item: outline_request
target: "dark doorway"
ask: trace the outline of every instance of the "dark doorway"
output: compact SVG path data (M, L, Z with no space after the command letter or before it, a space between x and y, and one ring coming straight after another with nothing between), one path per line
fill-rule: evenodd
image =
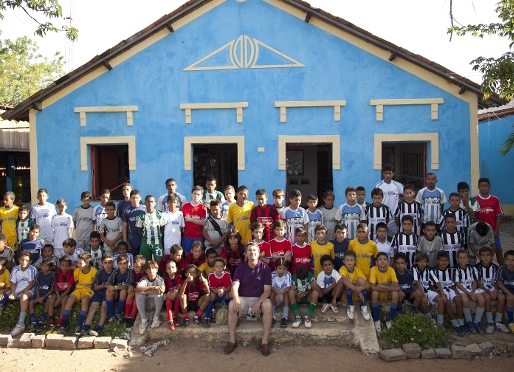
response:
M193 181L194 185L198 185L205 187L207 177L212 176L216 177L217 181L217 189L222 192L225 186L232 185L237 190L238 184L237 149L237 144L193 144L193 153L194 175Z
M111 190L111 200L123 200L122 191L119 186L130 179L128 159L128 145L91 145L92 188L93 200L97 199L101 190L106 189Z
M425 186L425 177L427 170L427 142L384 142L382 145L382 165L391 164L395 171L394 179L404 184L411 184L415 186L418 191Z

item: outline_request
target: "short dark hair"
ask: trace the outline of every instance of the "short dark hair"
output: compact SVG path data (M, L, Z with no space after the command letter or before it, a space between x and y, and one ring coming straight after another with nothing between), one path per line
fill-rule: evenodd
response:
M323 255L320 259L320 265L323 265L326 261L330 261L333 265L334 261L334 259L329 255Z
M377 261L380 256L385 256L388 260L389 258L389 257L387 253L383 252L379 252L375 258Z
M402 252L399 252L394 255L394 261L395 263L398 259L402 259L407 262L407 258L406 254ZM378 255L377 256L378 258Z
M237 189L237 193L239 193L241 191L248 191L248 187L244 185L240 185Z
M261 188L262 189L257 189L255 193L256 197L257 196L267 195L267 194L266 190Z
M382 222L379 222L376 226L376 231L378 231L378 229L383 228L387 230L385 231L388 231L388 227L386 223Z
M93 231L90 233L90 237L89 238L91 239L96 238L101 239L100 233L96 232L98 231Z
M401 220L402 223L406 221L410 221L413 225L414 224L414 220L412 216L413 215L404 215Z
M114 207L116 210L116 204L114 202L110 201L106 203L105 207Z
M448 213L448 214L444 216L444 221L447 221L449 219L454 219L456 222L457 218L456 220L456 215L453 213Z
M110 190L108 189L103 189L101 190L99 195L103 195L105 194L110 195Z
M308 276L309 271L308 270L305 266L301 265L303 266L299 266L296 270L296 274L297 278L301 280L305 280Z
M338 225L337 223L334 229L334 232L338 230L347 231L348 229L346 225L345 224L339 223Z
M214 207L219 206L221 205L221 201L216 199L214 199L210 201L209 206L210 207Z
M121 244L121 246L125 246L128 252L130 250L129 247L128 243L122 240L121 239L118 243L117 247L119 247Z
M350 192L357 192L356 188L352 186L350 186L346 188L345 191L345 195L346 195Z
M275 267L282 266L286 266L284 267L289 268L289 266L290 262L288 260L283 257L279 257L276 261L275 263Z
M366 190L364 186L357 186L356 189L357 192L362 191L366 192Z
M462 181L457 184L457 190L459 190L459 191L464 189L468 189L469 191L469 187L470 188L468 183Z
M490 228L488 224L485 222L481 221L477 223L475 227L475 231L476 231L478 235L482 237L488 234L490 230Z
M443 250L438 252L436 257L438 261L441 258L445 258L449 259L449 253L450 252L446 251Z
M382 171L383 172L390 171L394 172L394 169L392 165L388 164L384 165L383 164Z
M321 225L317 225L315 228L315 232L319 231L320 230L324 230L325 232L329 232L328 231L327 227L323 224L319 224Z
M509 250L504 253L504 258L507 258L507 256L514 256L514 250Z
M460 194L456 192L451 192L449 195L448 200L452 197L456 197L460 199Z
M404 187L404 191L407 190L411 190L415 192L416 190L414 185L410 184L406 184Z
M480 256L481 254L482 256L482 254L487 252L492 255L492 251L491 247L485 246L484 246L480 248L478 252Z
M428 221L424 223L423 229L427 227L435 227L437 230L437 224L433 221Z
M207 257L213 255L213 253L216 257L218 255L215 249L209 248L211 249L209 249L205 252L205 256Z
M77 244L76 240L72 238L67 238L69 239L64 240L62 244L63 244L63 248L65 246L73 247L76 247L77 245Z
M174 244L170 249L170 255L173 255L177 253L182 251L183 253L183 249L182 246L178 244Z
M145 202L150 198L154 198L155 201L155 196L150 194L148 195L146 195L145 198Z
M490 180L488 178L484 177L482 179L481 177L478 181L478 184L485 182L486 183L490 186Z
M119 254L116 261L118 262L116 263L119 263L123 261L127 261L128 263L129 259L127 254Z
M348 251L344 252L344 257L342 258L353 257L355 260L356 258L356 253L352 250L346 250Z
M289 199L290 199L298 197L301 197L302 195L300 191L298 190L293 190L290 192Z
M333 191L331 190L326 190L323 195L323 199L327 198L329 196L334 196L335 199L335 195Z
M371 196L374 197L372 196L378 195L382 197L383 197L383 190L379 188L374 188L371 192Z
M85 198L89 198L91 197L91 193L88 191L83 191L80 196L80 198L81 200Z
M430 261L428 254L424 252L417 252L415 256L415 262L419 262L424 260L428 262Z
M318 196L314 194L308 194L307 199L306 197L307 201L307 202L311 200L315 200L316 201L318 200Z

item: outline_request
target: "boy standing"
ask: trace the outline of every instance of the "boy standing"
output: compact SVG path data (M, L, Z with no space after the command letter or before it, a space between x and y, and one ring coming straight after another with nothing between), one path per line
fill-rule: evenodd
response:
M181 210L184 204L188 203L187 202L185 197L176 191L178 186L176 181L173 177L166 180L165 185L168 193L162 195L158 198L157 205L157 209L162 212L167 211L167 199L169 194L176 196L178 203L178 209Z
M166 222L162 216L162 212L155 209L156 201L154 195L147 195L145 198L145 203L146 211L138 216L136 220L136 225L139 234L142 238L141 242L140 253L148 260L154 259L159 263L163 255L163 241L162 241L164 226Z
M103 189L100 193L100 205L99 205L94 208L94 217L93 222L95 231L100 232L100 225L103 219L105 219L107 215L105 209L106 203L109 201L110 197L110 190L108 189Z
M223 193L217 190L216 189L217 181L215 177L213 176L208 176L206 180L206 188L203 192L202 201L208 210L209 209L210 203L213 200L217 200L224 203L225 199Z
M114 202L107 202L105 206L106 218L102 220L99 227L100 237L104 244L104 250L109 253L114 253L118 249L116 249L118 242L123 238L123 233L122 222L120 218L115 215L116 211L116 207Z
M356 232L358 224L366 221L366 216L364 210L361 206L356 203L357 194L356 189L352 186L346 188L345 193L347 199L346 203L341 205L338 209L335 217L337 221L347 227L347 234L349 240L355 239L357 236Z
M457 257L457 253L462 247L463 249L464 238L463 234L458 231L456 227L456 220L455 215L449 214L445 216L444 224L445 223L446 230L441 233L441 237L443 245L443 250L449 252L450 266L452 268L457 267L458 263Z
M335 228L335 239L330 241L334 246L334 262L335 268L338 272L343 265L344 253L348 251L349 241L350 241L347 237L347 227L343 224L337 224ZM293 255L294 259L295 257L294 253Z
M40 238L44 240L46 243L53 244L53 232L51 226L51 220L53 216L57 214L56 209L54 204L47 202L48 197L48 193L46 189L42 188L38 190L37 196L39 203L33 205L31 211L30 216L36 224L40 225Z
M261 222L264 227L264 234L262 238L264 241L268 241L272 239L273 235L273 228L275 221L280 220L280 215L279 215L275 206L267 204L268 197L265 189L258 189L256 192L256 198L257 204L252 210L250 219L251 223L257 222Z
M252 239L250 228L249 229L250 223L251 212L254 206L252 202L246 200L248 196L248 189L245 185L238 186L236 197L236 202L230 205L227 220L228 223L233 225L239 232L241 235L242 239L241 243L245 244Z
M459 208L460 200L460 195L457 193L451 193L449 196L449 201L450 207L443 212L441 217L440 224L440 229L442 232L445 228L444 223L444 217L449 214L454 214L456 218L457 225L456 226L457 230L466 236L467 230L469 226L469 217L465 209Z
M323 216L321 211L316 208L318 201L318 197L312 193L307 196L307 202L308 208L306 212L308 219L308 223L304 226L308 233L308 241L314 241L316 236L315 233L315 228L323 223Z
M29 217L29 212L28 208L24 205L19 208L18 219L16 222L17 244L17 247L21 241L28 238L29 233L30 229L35 222Z
M422 220L423 224L429 221L437 223L440 221L444 204L447 200L444 191L436 187L437 179L436 175L433 173L428 173L426 176L426 187L419 190L415 200L422 205Z
M185 253L189 253L193 242L198 241L203 242L203 228L204 222L207 216L207 210L201 201L203 190L201 186L196 185L192 188L191 195L191 202L184 204L182 208L185 224L182 242L182 246Z
M418 236L412 233L413 221L412 216L407 215L402 218L402 229L403 231L395 235L392 245L395 255L400 252L406 254L407 265L407 269L411 269L414 265L414 259L417 252Z
M136 225L137 217L146 211L145 207L140 205L141 197L139 190L131 190L130 195L131 205L125 209L122 216L122 220L123 240L128 243L130 252L134 255L138 255L140 251L141 239Z
M457 189L461 199L459 207L466 210L471 220L474 221L476 212L480 211L480 206L477 199L469 196L470 189L468 183L464 182L458 182Z
M357 197L357 204L359 205L365 210L368 205L371 205L371 203L365 201L366 196L366 191L364 186L358 186L356 187Z
M129 183L128 182L123 185L122 190L122 194L124 198L124 200L123 200L118 203L117 210L117 216L121 219L126 208L130 206L131 206L130 194L133 189L133 186Z
M279 214L279 215L281 219L285 219L285 215L284 215L286 207L283 205L284 195L284 191L280 189L277 189L273 190L272 195L274 202L274 206Z
M380 188L383 192L383 204L387 205L390 210L392 215L395 215L399 202L400 198L403 194L404 190L404 185L394 180L393 181L394 173L394 168L390 165L384 165L382 171L383 179L376 184L374 188ZM397 226L394 219L391 218L388 225L388 232L391 239L395 236L398 231Z
M415 190L413 185L408 184L404 186L403 199L398 205L395 215L395 221L396 225L400 226L400 231L402 231L401 222L403 216L408 215L412 216L414 223L412 231L414 234L419 235L420 231L420 227L422 215L422 209L421 204L414 200L416 195Z
M383 199L383 192L380 188L376 188L372 190L371 194L373 202L372 204L366 207L365 212L368 226L369 234L369 238L374 241L377 238L376 233L376 228L377 224L381 222L388 225L392 217L389 207L382 203Z
M178 208L179 203L177 197L170 194L167 200L168 211L163 212L163 217L167 224L164 227L164 253L165 255L169 254L171 247L176 244L181 244L182 236L182 232L185 225L184 218L182 212Z
M232 203L236 203L234 198L236 194L235 191L234 187L232 185L228 185L224 188L224 192L225 200L222 204L222 218L227 221L228 215L228 211L229 207Z
M227 237L229 228L227 222L221 218L221 202L218 200L211 200L209 208L210 208L210 216L205 220L203 230L204 243L205 251L211 248L215 249L218 254L220 252Z
M327 229L327 241L333 240L335 237L335 227L337 223L338 223L336 219L336 215L338 208L334 208L335 197L335 193L331 190L326 190L323 195L323 205L319 209L323 216L323 224Z
M309 223L306 211L300 206L301 202L301 192L298 190L293 190L290 194L289 200L290 204L285 211L286 231L286 239L288 239L292 246L295 242L295 232L298 227L303 227Z
M86 249L89 239L90 235L93 230L93 222L95 209L90 205L91 199L91 195L89 191L83 191L81 194L81 200L82 204L74 209L72 217L75 228L75 239L79 248Z
M14 204L15 198L15 193L9 191L4 194L3 201L3 205L0 209L0 233L6 234L7 240L7 245L13 249L16 252L18 243L16 231L16 221L18 217L19 207Z

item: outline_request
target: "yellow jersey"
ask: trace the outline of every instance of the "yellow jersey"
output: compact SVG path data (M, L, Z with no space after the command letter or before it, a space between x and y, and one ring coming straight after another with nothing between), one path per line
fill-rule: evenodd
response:
M9 279L10 277L10 273L8 269L4 269L4 271L1 275L0 273L0 283L4 283L6 285L1 289L5 289L10 288L11 283Z
M89 272L85 273L84 273L78 268L74 270L74 280L76 284L76 290L89 289L91 289L91 286L95 278L97 273L97 269L91 266Z
M204 262L199 268L200 271L205 273L207 275L214 271L214 265L213 267L209 267L207 263L208 262Z
M18 219L19 207L15 205L8 209L4 206L0 208L0 229L3 234L5 234L8 240L8 246L15 250L17 241L16 226L16 220Z
M353 272L349 272L345 266L342 266L339 271L339 273L342 277L346 277L347 278L355 285L357 281L360 277L361 278L366 280L366 278L362 271L357 267L354 267Z
M252 239L250 227L250 220L251 212L254 206L254 203L246 200L241 207L237 202L230 204L228 211L228 215L227 220L228 224L233 223L235 228L238 230L242 238L241 244L245 244Z
M320 263L320 258L324 255L329 255L333 258L335 258L334 246L330 241L325 244L321 245L315 240L310 243L311 249L311 253L313 258L314 264L314 276L316 277L322 271L322 267Z
M362 272L368 281L370 276L371 264L371 260L378 255L378 249L375 243L369 239L367 243L360 243L357 238L350 241L348 249L354 251L356 255L356 265Z
M378 267L379 266L374 266L371 270L369 282L372 284L385 285L389 286L393 283L397 283L398 282L395 271L389 266L387 268L385 272L380 271Z

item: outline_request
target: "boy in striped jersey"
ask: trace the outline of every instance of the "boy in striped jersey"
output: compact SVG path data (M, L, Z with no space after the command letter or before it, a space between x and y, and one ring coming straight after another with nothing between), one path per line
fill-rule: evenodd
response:
M413 221L414 223L412 216L408 215L402 216L402 232L396 234L393 240L392 245L396 257L396 253L403 253L406 255L407 265L407 269L411 269L414 265L414 258L417 252L418 252L417 247L418 239L417 235L412 233Z
M377 238L376 233L376 227L378 223L382 222L388 224L392 216L389 207L382 203L383 199L383 192L380 188L376 188L372 190L371 194L373 202L372 204L366 207L365 211L369 232L369 238L374 241Z
M496 284L501 292L500 296L505 296L506 304L506 310L508 318L508 329L514 334L514 250L510 250L504 253L505 264L499 268L497 275L497 280Z
M400 226L400 232L403 232L402 228L401 223L403 216L408 215L412 216L414 222L412 230L413 234L420 235L420 226L421 222L422 212L421 204L415 200L416 193L413 185L407 184L404 188L403 196L403 200L399 202L398 206L395 213L395 223Z
M307 241L312 241L316 239L315 228L323 223L323 214L319 209L315 209L318 203L318 197L314 194L309 194L307 197L307 204L308 208L306 212L308 218L308 222L306 223L304 227L307 231L309 240Z
M493 257L492 251L490 247L484 246L479 249L480 263L475 266L478 276L478 287L483 290L482 294L485 299L485 309L487 322L486 333L490 334L494 332L495 325L499 331L507 333L509 332L508 328L502 323L503 315L503 311L505 307L505 296L499 295L499 291L496 285L498 268L496 264L492 263ZM495 320L494 322L493 319L491 300L497 300L497 304Z
M154 195L146 195L145 200L146 211L140 214L136 219L136 225L139 234L142 238L140 248L140 253L148 260L154 259L159 263L163 255L163 235L166 222L162 215L162 212L155 209L156 201Z
M356 203L357 194L356 189L352 186L346 188L345 192L347 200L347 202L341 205L338 209L335 217L338 222L343 224L347 227L348 233L348 239L351 240L357 238L357 226L360 222L364 222L366 219L364 208Z
M469 216L467 212L463 209L459 207L460 201L460 195L457 193L451 193L449 197L449 201L450 207L443 211L439 224L440 231L444 231L445 229L444 221L444 217L449 214L454 214L456 218L457 225L456 226L457 230L465 235L469 226Z
M290 194L289 200L290 204L286 209L284 214L286 223L286 239L288 239L292 246L295 242L295 232L298 227L303 227L310 221L304 208L300 207L302 196L300 190L293 190Z
M481 319L485 310L485 299L482 294L483 290L477 287L478 276L476 270L473 266L469 265L469 257L467 252L464 248L458 251L458 265L455 269L454 273L457 292L460 293L462 301L463 312L467 326L470 332L483 334L485 333L480 324ZM475 301L477 304L476 312L474 321L473 322L469 306L469 300ZM463 322L462 315L459 313L459 323Z
M256 197L257 205L253 207L250 217L250 223L260 222L264 225L264 230L263 241L270 241L273 237L273 230L275 221L280 220L280 216L278 212L276 207L267 203L268 199L267 195L266 190L262 189L258 189L256 192Z
M444 191L436 187L437 179L436 175L433 173L428 173L426 176L426 187L419 190L415 200L422 205L422 220L423 224L430 221L437 223L440 221L441 213L444 204L447 200Z
M444 315L445 309L450 319L454 330L457 336L463 336L467 334L465 329L461 326L456 318L451 305L452 300L455 304L458 312L462 312L462 304L461 297L455 293L454 289L455 285L453 278L453 272L449 266L450 260L448 251L440 251L437 255L437 266L431 270L430 277L430 285L432 290L427 293L430 303L438 306L437 324L443 328Z
M413 277L413 285L415 300L412 310L413 314L415 311L414 306L420 306L427 317L431 319L431 315L429 307L430 301L428 296L429 292L433 292L430 288L430 271L427 266L428 266L429 258L426 253L418 252L415 257L416 266L412 269ZM433 297L435 297L436 293Z
M464 238L463 234L457 231L456 224L457 226L456 218L454 214L449 214L445 216L445 231L441 232L441 237L443 245L443 250L449 252L450 264L451 268L457 267L458 263L457 260L457 253L463 246L464 242Z
M384 165L382 171L383 179L375 185L375 188L380 188L383 192L383 203L388 206L392 214L395 215L399 202L401 196L404 192L404 185L397 181L393 180L394 174L394 168L390 165ZM388 229L390 240L395 236L398 231L398 227L393 218L391 218L388 227Z

